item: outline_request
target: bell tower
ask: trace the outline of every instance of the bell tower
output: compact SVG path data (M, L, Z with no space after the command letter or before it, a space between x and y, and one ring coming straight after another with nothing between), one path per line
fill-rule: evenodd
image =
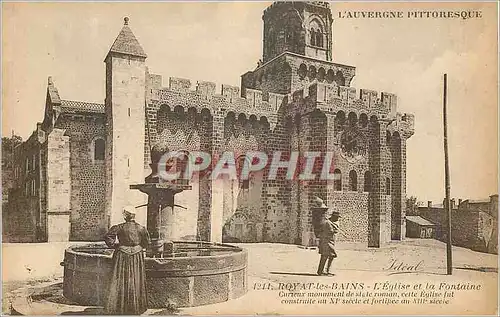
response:
M269 7L264 11L263 18L264 25L263 62L265 63L277 56L286 51L313 58L328 61L332 61L332 25L333 19L328 2L318 1L311 2L276 2Z

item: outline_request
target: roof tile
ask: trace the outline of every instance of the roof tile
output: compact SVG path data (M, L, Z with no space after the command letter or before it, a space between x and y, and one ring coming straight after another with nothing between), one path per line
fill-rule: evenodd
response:
M61 107L63 112L68 113L85 112L100 113L104 113L105 109L104 104L84 102L80 101L62 100L61 101Z
M125 24L122 29L118 36L114 42L109 52L125 54L142 57L147 57L142 47L137 39L131 30L128 25L128 18L125 18Z
M420 225L425 225L429 226L431 225L435 225L435 224L427 220L420 216L406 216L406 220L409 221L413 222Z

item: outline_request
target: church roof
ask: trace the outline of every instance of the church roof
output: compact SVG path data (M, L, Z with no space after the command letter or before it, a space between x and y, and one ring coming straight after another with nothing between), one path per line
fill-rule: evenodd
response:
M67 113L87 112L96 113L105 113L105 109L104 104L84 102L80 101L62 100L61 101L61 108L62 112Z
M126 16L124 19L124 25L118 36L114 42L108 54L114 52L112 53L117 53L124 54L146 58L147 56L144 51L142 47L130 28L129 29L128 22L129 20Z

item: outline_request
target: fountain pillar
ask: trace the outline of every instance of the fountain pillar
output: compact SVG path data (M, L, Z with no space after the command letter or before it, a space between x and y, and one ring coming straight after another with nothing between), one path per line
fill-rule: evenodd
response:
M154 197L157 195L150 195L148 200L147 223L147 228L151 238L166 241L175 239L174 226L175 222L174 205L174 195L172 191L163 191L163 197ZM158 201L158 198L159 198L163 201Z
M160 217L161 223L160 221L159 227L160 239L165 241L169 241L173 240L177 238L174 230L175 220L174 208L171 206L166 206L160 209Z

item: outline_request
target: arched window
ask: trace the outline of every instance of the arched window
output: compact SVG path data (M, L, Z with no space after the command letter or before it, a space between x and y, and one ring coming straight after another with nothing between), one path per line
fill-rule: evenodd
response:
M310 21L309 25L310 31L311 29L310 36L310 44L313 46L317 46L322 47L323 45L323 35L324 25L323 21L320 20L322 19L314 18Z
M356 171L352 170L351 170L349 174L349 190L352 191L357 191L357 175Z
M335 169L334 172L334 190L337 191L341 191L342 189L342 177L341 172L339 169Z
M101 161L105 159L105 142L104 140L99 138L94 140L94 160L99 161Z
M359 119L359 123L362 128L365 128L366 127L368 123L368 119L367 115L363 113L363 114L360 115Z
M370 171L366 171L364 175L364 192L370 192L371 190L371 175Z
M268 37L267 42L269 43L267 46L267 53L271 55L275 54L274 53L275 44L276 40L276 34L273 28L271 27L268 32Z
M335 82L336 82L338 86L345 86L345 80L344 76L341 71L337 71L336 75L335 76Z
M358 120L357 117L356 113L352 112L351 111L348 115L348 122L349 126L353 127L354 126L356 125Z
M323 34L319 31L317 31L316 34L316 46L321 47L323 47Z
M335 119L335 127L342 127L345 123L346 122L345 113L342 111L338 111L336 116Z
M240 180L240 189L244 189L248 190L249 189L250 181L249 182L250 174L247 179L243 179L241 175L241 173L245 165L245 162L247 162L246 156L241 156L239 157L238 158L236 164L237 173Z
M299 67L298 72L299 78L302 79L306 77L307 75L308 70L306 65L305 64L301 64Z
M386 195L391 195L391 182L390 178L386 178Z
M316 31L313 29L311 29L310 34L310 43L312 46L316 46Z

